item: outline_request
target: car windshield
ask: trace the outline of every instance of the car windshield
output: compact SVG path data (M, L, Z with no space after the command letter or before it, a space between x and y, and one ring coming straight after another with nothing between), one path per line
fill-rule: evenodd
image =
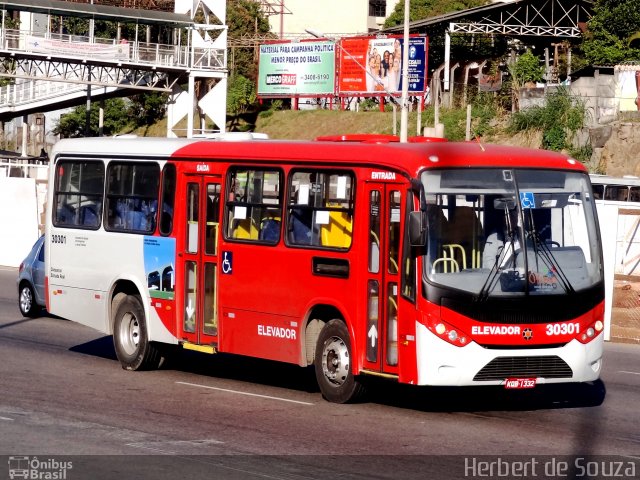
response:
M586 289L603 279L594 203L587 174L572 172L542 170L488 169L451 169L424 172L421 179L426 193L428 224L425 273L430 282L444 286L473 293L481 299L496 296L564 294Z

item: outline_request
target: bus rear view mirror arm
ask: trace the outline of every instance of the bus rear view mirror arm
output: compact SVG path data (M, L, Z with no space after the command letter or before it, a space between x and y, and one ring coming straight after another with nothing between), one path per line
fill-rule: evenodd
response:
M409 236L411 245L415 247L420 247L424 246L426 242L427 222L426 213L422 211L413 211L409 213Z

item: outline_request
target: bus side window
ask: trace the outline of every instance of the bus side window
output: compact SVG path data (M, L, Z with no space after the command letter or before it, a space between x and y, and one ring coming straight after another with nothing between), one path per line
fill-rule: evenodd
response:
M99 229L103 201L104 167L103 162L71 161L63 160L57 163L54 198L54 216L53 221L54 225L74 228Z
M156 225L157 203L160 175L159 166L155 163L111 162L107 170L106 207L108 212L106 226L109 230L123 231L135 233L153 233Z
M604 197L604 185L598 184L593 184L592 186L594 198L596 200L602 200Z
M289 199L287 225L288 234L287 238L290 245L305 246L316 246L341 249L348 249L352 243L354 178L350 172L296 171L291 176L289 182Z
M225 213L226 224L225 229L225 235L227 239L234 239L267 244L277 244L280 239L280 225L282 214L281 184L283 175L280 171L273 170L242 169L238 167L231 169L227 181L228 186Z
M628 187L626 186L608 185L605 191L605 200L624 201L628 201Z
M175 197L176 181L176 170L175 165L169 163L164 166L162 176L162 198L159 230L161 235L165 236L171 234L173 226L173 217Z

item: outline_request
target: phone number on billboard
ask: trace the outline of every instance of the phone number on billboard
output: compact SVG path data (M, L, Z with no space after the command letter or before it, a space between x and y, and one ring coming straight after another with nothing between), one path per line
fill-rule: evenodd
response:
M306 81L314 81L325 80L329 80L329 74L304 74L303 76L303 80Z

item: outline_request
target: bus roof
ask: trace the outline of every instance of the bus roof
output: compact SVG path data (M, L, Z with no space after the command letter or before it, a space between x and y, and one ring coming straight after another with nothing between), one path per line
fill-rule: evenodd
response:
M627 175L620 177L611 176L607 175L595 174L590 174L591 182L594 184L621 185L622 186L640 186L640 177Z
M546 168L587 172L582 163L556 152L473 142L419 142L401 143L393 141L377 142L340 141L338 136L335 141L259 140L227 141L220 139L114 138L64 139L56 144L51 154L53 160L60 154L99 156L107 152L109 157L143 158L148 157L181 160L198 160L219 159L233 161L241 160L279 164L286 162L315 164L320 159L327 165L337 166L358 164L363 166L384 168L415 177L425 168L468 168L497 167Z

